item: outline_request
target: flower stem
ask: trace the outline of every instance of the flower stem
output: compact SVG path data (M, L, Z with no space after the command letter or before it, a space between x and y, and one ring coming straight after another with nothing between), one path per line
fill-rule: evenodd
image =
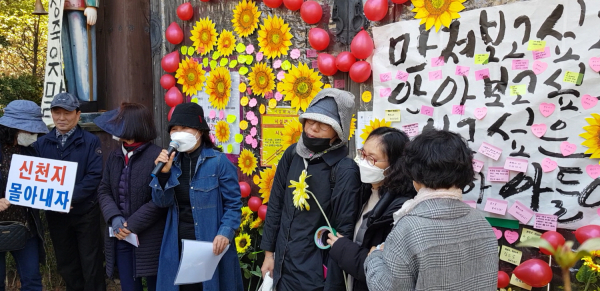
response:
M588 279L586 284L585 287L584 291L587 291L589 286L591 282L592 275L588 276Z
M562 268L562 273L564 288L565 291L572 291L571 286L570 273L569 268ZM589 284L589 281L588 282ZM587 287L586 288L587 290Z

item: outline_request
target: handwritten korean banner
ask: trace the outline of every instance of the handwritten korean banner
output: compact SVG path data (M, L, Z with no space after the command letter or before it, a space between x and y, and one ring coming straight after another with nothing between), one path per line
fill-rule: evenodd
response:
M78 164L73 162L41 158L14 154L12 157L5 197L11 204L46 210L61 212L69 212L73 193Z
M48 26L47 49L47 54L44 77L45 77L41 106L43 115L44 122L48 125L53 124L50 112L50 104L56 94L66 91L63 76L63 64L61 38L62 21L64 5L64 0L57 0L55 1L49 1L48 12Z
M600 89L600 77L595 62L600 56L600 34L589 33L600 28L600 1L573 1L546 0L521 2L464 12L448 29L424 31L418 20L400 22L373 28L376 50L373 58L374 92L391 91L388 97L373 97L373 118L385 118L386 110L401 109L402 120L391 124L401 130L408 125L418 124L419 133L431 128L447 129L461 134L475 152L474 157L478 162L475 183L465 188L464 200L476 200L478 209L483 210L487 199L491 198L508 202L509 208L517 201L535 213L558 216L558 227L572 229L592 223L600 224L600 217L596 210L600 204L600 178L588 173L586 166L599 164L597 159L590 159L579 135L583 132L591 113L600 112L600 105L596 106ZM380 78L381 74L395 74L399 72L408 73L407 78ZM486 213L487 215L515 219L509 212L503 215ZM534 225L536 219L531 219L527 224Z

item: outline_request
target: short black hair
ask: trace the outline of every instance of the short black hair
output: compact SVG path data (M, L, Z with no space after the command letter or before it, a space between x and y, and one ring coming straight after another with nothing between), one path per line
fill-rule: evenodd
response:
M120 107L118 115L109 122L119 122L123 124L123 130L119 138L126 140L133 140L136 142L148 142L154 140L157 136L157 132L152 113L147 107L142 104L136 103L131 103L123 102Z
M474 181L474 172L472 164L473 154L463 138L458 134L448 131L432 129L417 136L408 145L405 149L402 159L404 164L405 172L412 180L432 189L446 189L454 187L462 189Z
M206 148L210 148L221 152L223 151L221 147L216 146L210 136L210 132L206 130L200 130L201 138L201 146L205 147Z
M15 128L9 127L2 125L0 125L0 144L12 147L14 144L18 134L19 130Z

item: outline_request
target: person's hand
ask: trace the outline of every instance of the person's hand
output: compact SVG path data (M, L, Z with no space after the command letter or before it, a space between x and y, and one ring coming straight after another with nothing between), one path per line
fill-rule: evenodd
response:
M124 240L130 233L131 235L131 231L126 228L121 228L119 233L115 235L119 240ZM126 227L126 222L124 226Z
M11 205L9 201L5 198L0 198L0 212L4 211L5 210Z
M176 152L173 152L169 158L167 150L163 149L155 161L155 165L156 165L160 162L166 163L165 164L163 168L162 167L161 173L166 173L170 171L173 161Z
M97 18L97 11L95 7L86 7L84 11L84 14L87 18L87 24L91 26L95 25Z
M116 235L120 233L120 229L121 229L125 228L124 223L126 223L126 222L123 216L116 216L111 219L111 226L114 233Z
M225 248L229 243L229 241L225 236L221 235L217 235L214 240L213 243L213 252L215 255L219 255L223 252Z
M337 233L337 236L334 236L333 233L329 232L328 235L327 243L331 246L333 246L333 245L338 239L344 237L341 234Z
M384 247L384 243L380 244L381 245L371 247L370 251L369 251L368 255L371 255L372 252L376 250L378 250L383 251Z
M262 265L261 270L263 278L265 277L267 272L269 272L270 277L273 277L274 261L274 256L273 252L265 251L265 258Z

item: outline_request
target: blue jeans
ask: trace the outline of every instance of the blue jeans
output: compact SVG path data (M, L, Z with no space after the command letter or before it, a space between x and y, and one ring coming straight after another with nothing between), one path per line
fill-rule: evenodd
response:
M42 291L42 281L40 273L38 248L40 241L38 237L34 236L27 241L25 248L15 251L10 251L16 262L17 270L20 277L21 287L21 291ZM0 252L0 291L5 291L6 264L6 252Z
M119 240L116 244L116 255L115 255L121 286L121 290L126 291L143 291L142 281L141 277L134 278L135 274L135 253L134 251L135 247L127 242ZM146 279L148 291L156 291L157 276L148 276Z

